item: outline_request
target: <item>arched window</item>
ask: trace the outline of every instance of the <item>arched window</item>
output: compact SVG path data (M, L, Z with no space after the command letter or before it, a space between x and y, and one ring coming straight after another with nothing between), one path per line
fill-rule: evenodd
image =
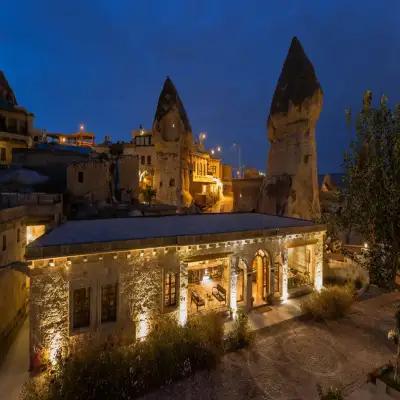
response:
M169 184L170 187L175 187L175 179L171 178Z

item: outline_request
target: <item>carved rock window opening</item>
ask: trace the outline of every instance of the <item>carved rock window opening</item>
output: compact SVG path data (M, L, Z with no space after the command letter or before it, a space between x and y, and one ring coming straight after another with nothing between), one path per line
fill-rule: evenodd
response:
M91 287L87 288L83 288L74 290L73 295L73 329L78 329L88 327L90 326L90 307Z
M112 322L116 322L117 318L117 292L118 288L117 284L108 284L101 287L101 322L103 323Z
M170 187L175 187L175 179L171 178L169 184Z
M176 294L177 274L175 273L167 273L165 277L165 288L164 292L165 300L165 307L175 306L176 304Z

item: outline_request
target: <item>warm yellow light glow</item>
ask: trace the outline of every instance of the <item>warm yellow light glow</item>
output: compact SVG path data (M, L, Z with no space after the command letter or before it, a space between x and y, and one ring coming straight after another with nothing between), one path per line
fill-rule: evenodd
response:
M214 155L215 151L214 149L211 149L211 154Z
M139 326L138 335L137 335L139 340L142 340L147 336L148 332L148 328L147 313L142 313L139 319Z
M368 243L364 243L364 248L368 248Z
M52 339L50 346L49 358L52 365L56 365L57 361L57 356L60 349L61 336L60 332L56 332L56 333Z
M80 126L80 130L82 131L86 128L85 127L82 123Z
M33 241L44 234L45 232L45 225L37 225L33 226L27 226L26 231L26 238L27 244L31 243Z
M280 256L282 261L282 294L281 299L282 305L286 303L288 299L288 256L287 254L288 250L284 248L284 252L287 253L283 256L284 257Z
M235 173L238 175L241 173L238 171Z
M219 152L221 152L221 147L219 145L217 148L218 153Z

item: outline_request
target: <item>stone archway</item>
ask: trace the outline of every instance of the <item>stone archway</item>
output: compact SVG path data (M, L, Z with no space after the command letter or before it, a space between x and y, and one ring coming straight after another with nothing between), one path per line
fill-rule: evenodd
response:
M271 293L271 258L269 254L264 250L259 249L255 254L252 261L251 276L251 283L248 283L248 290L251 290L251 296L252 306L260 305L266 303L268 297Z

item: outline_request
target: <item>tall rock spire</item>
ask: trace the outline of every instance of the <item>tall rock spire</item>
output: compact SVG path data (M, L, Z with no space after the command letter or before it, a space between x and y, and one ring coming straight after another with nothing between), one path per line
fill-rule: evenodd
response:
M323 94L321 86L316 76L314 68L304 51L298 39L294 37L292 41L280 75L272 101L267 124L267 133L270 144L267 165L267 175L259 208L264 212L310 220L320 215L319 196L315 134L315 126L322 110Z
M303 48L297 37L293 37L289 50L284 63L272 101L270 110L270 114L285 113L289 112L290 102L296 107L302 106L306 99L310 99L318 92L322 93L322 89L316 76L314 68L311 62L305 53Z
M192 132L191 126L182 102L176 89L172 81L169 76L166 77L162 91L160 95L154 120L154 123L160 123L163 118L169 113L173 111L177 110L180 118L183 124L186 131Z
M192 131L191 126L182 102L174 85L169 77L167 77L160 95L153 123L153 141L156 151L156 161L154 165L154 182L157 189L157 200L162 203L180 206L184 204L188 205L192 200L190 193L190 167L191 163L190 152L192 141Z
M16 105L18 105L18 103L15 96L13 91L8 82L5 76L3 71L0 70L0 102L9 103L10 103L15 106Z

